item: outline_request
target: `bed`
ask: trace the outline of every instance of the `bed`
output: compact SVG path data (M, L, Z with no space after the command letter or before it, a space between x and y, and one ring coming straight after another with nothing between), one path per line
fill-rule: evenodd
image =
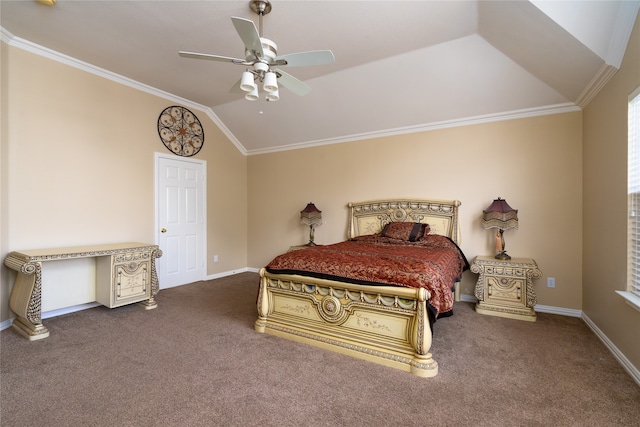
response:
M349 211L347 241L323 247L312 247L279 255L260 271L260 284L257 303L258 317L255 323L256 331L290 339L409 372L420 377L432 377L438 374L438 365L431 355L432 325L437 318L451 314L454 299L458 299L458 280L468 264L458 246L461 242L458 217L459 200L394 199L362 202L348 204ZM409 267L402 263L393 274L389 274L388 257L374 253L374 264L381 264L380 272L387 274L383 279L356 278L358 267L351 267L351 261L367 255L359 247L370 244L381 251L380 247L389 246L398 236L391 234L392 230L406 230L409 226L413 235L406 240L413 243L400 243L403 252L394 257L424 270L415 274L405 274ZM424 261L412 252L415 246L428 246L427 241L437 242L437 246L453 245L459 253L457 263L460 271L444 273L444 267L433 267L434 273L425 274L432 261ZM313 272L304 267L311 259L329 255L333 252L339 258L319 262L334 270ZM417 280L440 282L431 291L424 283L408 284L412 277ZM348 259L345 265L339 264L338 259ZM448 259L455 255L439 256Z

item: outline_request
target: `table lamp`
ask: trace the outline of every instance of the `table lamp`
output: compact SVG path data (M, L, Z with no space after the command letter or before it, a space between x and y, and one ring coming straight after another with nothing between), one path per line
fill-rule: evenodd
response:
M503 235L504 230L513 228L518 229L518 221L517 214L518 210L511 208L505 200L497 197L487 209L483 211L482 220L482 224L485 229L495 228L499 229L496 233L496 259L508 260L512 258L505 252L505 241Z
M314 230L315 226L321 224L322 218L321 211L311 202L300 212L301 216L301 223L310 227L310 234L309 241L306 246L315 246L314 239Z

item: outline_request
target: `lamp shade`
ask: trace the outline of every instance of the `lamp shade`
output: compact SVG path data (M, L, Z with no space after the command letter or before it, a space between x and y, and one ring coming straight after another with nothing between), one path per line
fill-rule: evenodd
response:
M245 98L246 99L250 101L254 101L259 99L259 95L258 90L256 85L251 91L246 93Z
M248 71L244 71L242 75L240 88L244 91L246 92L250 92L256 89L256 85L254 81L254 77L252 73Z
M517 214L518 210L511 208L505 200L500 198L495 199L489 207L483 211L482 220L482 224L485 229L496 228L503 230L514 228L518 229L518 221Z
M265 73L263 89L267 92L273 92L277 90L278 90L277 79L277 77L275 73L271 71L269 71Z
M279 100L279 91L277 90L274 91L266 94L266 100L269 101L274 102Z
M312 203L308 203L304 210L300 211L301 217L301 223L309 226L321 224L322 218L321 211L317 209L317 207Z

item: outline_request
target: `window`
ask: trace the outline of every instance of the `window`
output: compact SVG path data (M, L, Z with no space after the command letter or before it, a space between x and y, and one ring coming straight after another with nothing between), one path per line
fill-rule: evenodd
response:
M628 259L627 292L618 292L633 306L640 310L640 86L629 96L628 117L628 239L628 248L627 255Z

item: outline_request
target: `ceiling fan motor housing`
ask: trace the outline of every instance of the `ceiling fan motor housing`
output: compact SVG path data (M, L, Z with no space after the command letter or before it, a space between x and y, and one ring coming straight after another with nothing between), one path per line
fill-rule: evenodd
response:
M262 59L269 64L274 63L277 56L277 45L271 40L264 38L260 38L261 43L263 50L263 58L257 58L254 52L248 49L245 49L245 56L247 62L253 62L257 60Z

